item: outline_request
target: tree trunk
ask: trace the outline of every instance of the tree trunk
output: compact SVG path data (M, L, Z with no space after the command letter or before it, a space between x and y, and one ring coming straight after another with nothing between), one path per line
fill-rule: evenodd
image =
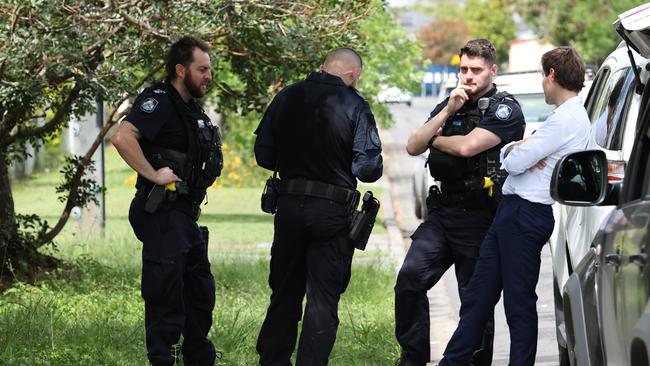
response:
M9 179L8 166L5 158L4 151L0 150L0 280L3 275L7 275L6 265L8 260L16 254L16 250L15 241L17 237L17 225L13 198Z

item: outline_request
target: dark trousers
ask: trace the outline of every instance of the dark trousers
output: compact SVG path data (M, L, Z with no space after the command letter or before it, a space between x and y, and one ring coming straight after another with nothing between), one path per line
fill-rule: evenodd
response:
M290 358L296 345L298 321L303 320L296 361L296 365L309 366L326 365L335 340L338 326L338 303L350 280L352 259L354 248L353 243L348 239L349 225L349 213L345 206L330 200L298 195L281 195L275 217L275 231L271 254L269 284L272 291L269 307L257 341L257 348L262 366L291 366ZM304 317L302 317L302 302L307 295Z
M144 199L137 197L132 202L129 214L129 220L138 239L143 242L143 258L141 291L145 306L146 343L149 361L154 365L174 365L174 358L171 352L172 346L178 342L181 334L184 338L182 353L185 365L214 365L216 353L213 344L207 337L212 323L212 313L215 303L215 285L207 255L207 228L201 228L188 215L176 210L159 210L153 214L144 212Z
M402 358L408 365L423 365L430 360L430 331L429 304L426 292L433 287L452 264L454 265L461 302L464 302L467 285L472 274L479 254L479 246L493 218L492 212L488 209L439 208L430 211L428 216L411 237L413 241L408 251L398 275L395 290L396 337L402 348ZM478 333L483 337L484 342L470 349L471 352L477 351L473 362L477 365L490 365L492 360L493 326L493 319L491 318L490 326Z
M539 276L541 249L551 235L554 225L554 220L551 206L530 202L515 195L506 195L500 204L495 219L486 236L481 248L480 256L473 275L467 288L466 298L461 307L461 316L459 324L446 349L440 365L466 365L471 356L470 350L481 342L480 334L500 297L503 289L505 313L510 331L510 366L534 365L537 341L537 315L536 306L537 296L535 291Z

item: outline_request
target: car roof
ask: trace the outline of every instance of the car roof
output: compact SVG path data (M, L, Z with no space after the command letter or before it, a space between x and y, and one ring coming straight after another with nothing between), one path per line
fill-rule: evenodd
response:
M528 71L526 72L506 73L500 74L495 77L494 82L499 91L506 91L512 94L530 94L543 93L542 80L543 77L539 71Z

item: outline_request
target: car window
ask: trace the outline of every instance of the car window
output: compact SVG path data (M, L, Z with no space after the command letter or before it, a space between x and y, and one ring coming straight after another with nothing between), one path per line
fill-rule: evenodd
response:
M623 116L626 115L627 107L630 99L629 95L632 90L630 87L633 80L633 75L631 67L626 67L613 73L607 80L602 82L602 87L597 95L594 103L590 112L590 118L593 127L596 143L602 147L615 150L620 148Z
M544 122L555 106L546 103L544 93L532 93L530 94L519 94L513 95L520 105L526 122Z
M611 150L620 150L622 146L623 133L627 119L629 108L635 88L635 80L634 73L630 67L624 79L622 77L619 81L622 85L619 97L615 102L613 107L612 126L611 130L606 139L606 147ZM614 90L613 95L616 90Z
M585 107L590 117L590 121L594 121L597 116L594 111L595 107L598 103L598 99L602 98L602 91L605 86L611 70L607 67L600 70L597 75L593 82L586 99L585 103Z

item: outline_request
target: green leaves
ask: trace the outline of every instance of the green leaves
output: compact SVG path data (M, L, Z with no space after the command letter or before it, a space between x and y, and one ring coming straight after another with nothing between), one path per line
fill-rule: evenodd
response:
M89 202L93 201L96 205L100 205L96 195L105 190L105 188L97 184L94 180L87 178L82 178L75 192L70 197L62 195L58 198L60 202L66 202L69 198L72 202L72 206L76 206L83 207ZM82 166L82 161L83 157L79 156L74 156L70 157L66 157L64 164L60 171L63 176L63 182L56 187L56 193L62 194L67 194L71 189L73 180L77 172L79 166ZM89 173L95 172L94 162L91 161L86 168Z
M602 0L587 0L576 2L565 0L525 0L516 5L517 9L522 13L525 19L533 25L539 34L547 36L553 44L560 46L571 46L576 48L586 64L600 64L610 52L614 50L620 39L612 28L612 24L620 13L644 3L644 1L636 0L622 0L618 1Z

